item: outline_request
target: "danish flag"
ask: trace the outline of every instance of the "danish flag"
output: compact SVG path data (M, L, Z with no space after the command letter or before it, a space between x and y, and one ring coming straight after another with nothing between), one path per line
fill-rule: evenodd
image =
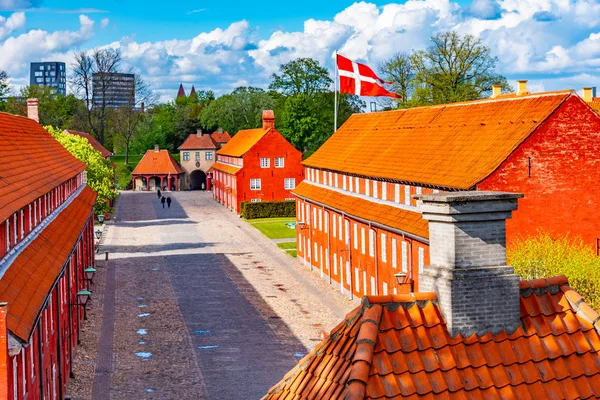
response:
M362 96L383 96L397 98L402 98L395 93L387 91L381 84L388 83L379 78L369 66L355 62L347 58L337 54L337 66L339 71L340 81L340 92Z

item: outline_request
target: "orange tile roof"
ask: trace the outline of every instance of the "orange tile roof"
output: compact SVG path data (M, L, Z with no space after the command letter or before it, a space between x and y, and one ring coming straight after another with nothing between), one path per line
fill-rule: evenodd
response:
M588 103L592 109L598 113L600 113L600 97L594 97L590 103Z
M352 115L332 137L308 159L303 162L305 166L325 169L360 175L447 188L470 189L490 174L571 95L571 90L541 94L528 95L418 108Z
M91 188L85 186L82 191L16 258L8 268L0 280L0 301L8 303L8 327L11 332L24 342L28 342L42 308L51 289L55 283L75 245L88 219L93 212L93 208L97 195Z
M408 399L516 399L523 400L596 398L600 393L600 326L592 324L600 318L569 286L565 276L521 283L521 326L513 334L506 333L450 337L433 293L422 293L365 297L361 306L349 313L344 321L331 331L331 335L297 364L263 399Z
M214 141L218 143L225 143L229 142L230 139L231 141L231 136L228 132L224 131L220 134L218 131L214 131L211 135Z
M178 148L179 150L192 149L217 149L220 147L209 134L203 134L199 136L196 134L190 134L186 139L182 145Z
M102 155L102 157L107 158L112 155L112 152L111 152L104 147L100 142L89 133L76 131L72 130L66 130L67 133L79 136L87 139L88 141L96 151L99 151Z
M148 150L132 172L132 175L141 175L148 174L146 175L169 174L179 174L184 172L183 170L167 150L159 150L158 152L153 150Z
M3 221L15 212L85 170L86 165L74 157L44 129L37 123L30 119L5 113L0 113L0 221Z
M304 181L293 190L293 194L304 199L311 200L343 212L349 215L400 230L404 232L428 239L428 222L422 219L421 213L411 211L343 194L336 191L323 188Z
M270 129L264 130L261 128L254 129L242 130L236 133L216 154L238 157L241 157L255 145Z
M209 171L210 173L213 169L217 170L230 174L235 174L241 170L241 168L242 167L225 164L219 162L215 162L212 166Z

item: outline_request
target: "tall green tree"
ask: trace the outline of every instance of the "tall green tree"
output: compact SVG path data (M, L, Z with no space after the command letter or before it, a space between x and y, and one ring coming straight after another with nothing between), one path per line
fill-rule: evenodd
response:
M103 213L111 211L107 201L116 199L117 193L114 187L114 171L109 160L104 159L101 154L92 147L86 139L76 135L71 135L60 129L54 128L46 125L45 129L75 157L87 165L87 182L88 186L98 193L98 199L95 208L95 213Z
M10 93L10 89L11 89L8 82L8 76L5 70L0 70L0 97L4 97L8 94Z
M392 108L399 103L406 103L412 97L414 81L416 72L411 55L408 53L396 53L390 58L379 65L378 70L379 74L385 81L392 82L391 86L391 91L400 95L402 99L396 99L382 98L382 102L388 107Z
M279 68L279 74L272 74L269 89L279 91L287 96L292 96L302 94L311 96L321 92L329 90L333 82L329 75L329 72L315 60L310 58L300 58L283 64Z

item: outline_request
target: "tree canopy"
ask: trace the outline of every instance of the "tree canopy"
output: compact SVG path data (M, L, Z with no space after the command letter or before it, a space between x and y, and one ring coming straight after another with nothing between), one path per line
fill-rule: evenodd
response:
M272 90L278 91L288 96L293 96L302 94L311 96L328 90L333 82L329 75L329 72L315 60L310 58L301 58L282 64L279 68L280 74L271 74L272 81L268 88Z

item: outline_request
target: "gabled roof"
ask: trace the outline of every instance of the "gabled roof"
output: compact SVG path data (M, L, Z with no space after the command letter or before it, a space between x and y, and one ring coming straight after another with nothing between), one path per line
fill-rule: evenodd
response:
M194 85L193 85L191 89L190 94L189 96L191 97L196 94L196 91Z
M214 141L218 143L225 143L229 142L230 139L231 141L231 135L227 132L226 131L220 132L216 131L211 134L211 135Z
M103 158L107 158L113 154L108 150L95 138L89 133L76 131L72 130L66 130L67 133L79 136L87 139L90 144L97 151L101 153Z
M401 205L393 206L375 202L355 196L347 195L340 191L324 188L315 184L303 181L293 190L293 194L301 198L318 203L337 210L349 216L377 223L390 228L394 228L403 232L417 236L428 240L429 234L429 226L428 221L422 219L421 213L407 210Z
M208 171L210 172L214 170L217 170L225 173L234 175L242 169L243 168L239 166L235 166L219 162L215 162Z
M434 293L424 293L366 297L360 306L346 316L345 320L332 330L330 336L299 362L263 399L399 399L513 399L526 400L549 399L579 399L596 398L600 393L600 336L594 324L600 317L569 287L566 277L521 282L521 325L515 333L465 337L450 337Z
M43 128L36 122L28 118L0 112L0 221L3 221L15 212L85 170L86 165L73 156Z
M201 149L217 149L220 147L213 139L210 134L203 134L199 136L196 134L189 134L183 144L177 149L181 150L190 149L188 150Z
M177 97L178 98L186 97L186 95L182 84L180 84L180 86L178 90Z
M147 174L145 175L168 174L179 174L184 172L183 170L167 150L161 150L157 151L153 150L148 150L132 172L132 175L140 175Z
M31 334L49 293L55 283L75 245L88 219L92 214L93 208L97 195L90 187L84 186L80 194L47 226L43 229L39 235L28 244L9 266L0 279L0 301L9 303L7 322L9 330L26 344L30 340Z
M493 99L418 108L352 115L329 140L302 164L306 166L410 183L448 188L469 189L487 177L571 95L571 91L556 92L516 96L503 96Z
M270 129L264 130L261 128L254 129L242 130L236 133L216 154L238 157L241 157L255 145Z

